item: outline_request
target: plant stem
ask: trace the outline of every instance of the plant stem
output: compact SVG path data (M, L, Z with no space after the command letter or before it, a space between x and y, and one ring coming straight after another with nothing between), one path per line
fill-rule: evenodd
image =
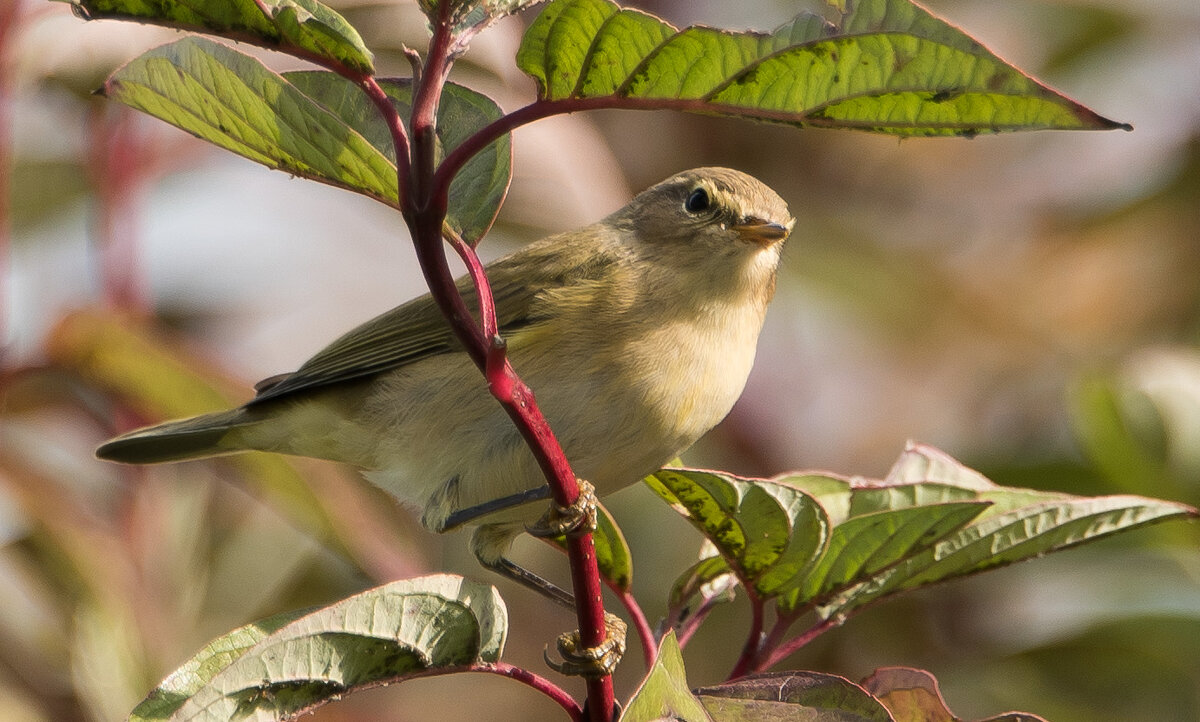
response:
M517 667L506 663L499 662L492 664L484 664L473 667L472 671L486 672L500 675L518 681L535 689L554 701L564 709L574 722L583 722L583 711L571 695L549 680L523 668Z
M764 624L765 605L763 600L758 596L750 585L742 584L751 604L752 614L751 627L741 654L729 676L728 679L735 679L744 676L752 667L759 655L763 638L762 632Z
M771 655L781 645L788 630L799 616L795 612L785 615L777 615L775 622L770 630L766 635L761 645L759 656L760 660ZM752 671L762 671L762 667L756 665Z
M704 602L696 612L688 616L686 620L679 622L678 614L672 615L674 619L670 625L678 624L676 634L680 647L684 648L695 633L715 607L717 603L717 597L712 597Z
M436 667L404 675L400 677L366 684L362 688L368 688L400 681L465 673L480 673L497 675L520 682L536 690L552 700L564 709L573 722L584 722L583 710L571 695L553 682L530 671L504 662L478 663L469 665L442 667ZM321 704L328 702L327 698Z
M647 670L652 667L657 657L657 640L643 610L630 592L618 592L620 600L630 616L637 631L642 648L644 660Z
M768 669L808 644L823 633L840 625L843 620L836 616L821 621L811 627L803 633L765 655L749 671L754 672Z
M355 79L380 112L386 123L393 141L396 160L398 188L398 206L403 208L405 199L410 197L409 185L411 180L410 149L408 135L402 120L385 92L372 75Z
M448 189L456 168L446 172L435 169L436 115L440 95L450 69L454 39L448 16L450 3L442 3L431 43L415 94L411 120L411 181L399 202L411 231L420 267L434 299L456 335L476 365L485 373L491 394L501 403L536 457L549 482L555 503L568 507L579 497L578 485L565 455L537 406L532 391L519 378L506 357L504 346L497 332L490 287L473 248L464 243L452 243L470 271L480 299L483 327L476 325L454 281L447 262L442 233L448 206ZM587 648L603 645L606 635L600 580L591 533L568 535L567 543L581 644ZM610 721L614 699L611 676L587 680L589 717L595 722ZM388 122L399 154L403 123ZM386 109L377 103L388 116L396 115L389 102Z
M497 332L488 337L473 321L449 271L441 241L441 225L445 218L446 200L445 187L437 186L439 192L428 206L435 212L418 211L413 229L419 260L434 297L447 315L458 336L479 368L485 373L491 394L501 403L533 452L549 482L555 503L569 507L579 496L578 484L562 449L537 405L532 391L518 376L508 360L502 340ZM605 643L606 633L600 577L591 533L567 535L567 546L581 642L584 647L595 647ZM611 677L587 680L590 714L594 722L609 722L614 698ZM453 244L476 282L480 303L491 299L490 286L474 249L462 242ZM486 325L495 326L495 306L491 304L481 313Z

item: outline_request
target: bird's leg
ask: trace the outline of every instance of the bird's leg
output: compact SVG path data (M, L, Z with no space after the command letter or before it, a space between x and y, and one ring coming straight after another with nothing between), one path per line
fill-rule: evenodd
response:
M577 480L579 493L575 501L569 506L563 507L552 501L547 510L537 522L526 526L526 531L533 536L541 538L552 538L565 535L595 532L597 521L597 501L594 486L587 481Z
M578 630L560 635L555 644L564 661L556 662L546 656L546 663L560 673L573 676L600 677L609 675L616 667L626 648L626 624L618 616L605 612L605 641L596 647L582 647ZM571 593L518 565L496 552L507 548L513 532L500 525L485 525L478 529L472 539L472 551L484 566L570 609L575 609L575 598ZM526 532L539 537L552 537L590 533L596 528L596 500L594 488L590 483L579 479L580 495L570 507L562 507L552 502L550 508L537 523L526 527Z
M531 502L551 498L550 486L545 485L489 501L475 506L457 510L442 519L431 521L421 520L426 527L442 533L473 522L482 517ZM450 495L456 492L457 476L445 485L440 495Z

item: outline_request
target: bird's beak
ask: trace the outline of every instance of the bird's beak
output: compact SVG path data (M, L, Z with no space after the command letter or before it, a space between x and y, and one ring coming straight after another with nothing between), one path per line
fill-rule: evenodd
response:
M786 225L780 223L752 217L748 217L742 221L732 226L742 240L760 245L765 247L781 241L789 235L794 224L794 219L789 219Z

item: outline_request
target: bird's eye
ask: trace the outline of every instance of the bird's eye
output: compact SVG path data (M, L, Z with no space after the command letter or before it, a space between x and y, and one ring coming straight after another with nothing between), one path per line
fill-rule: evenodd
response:
M688 197L685 202L685 209L691 213L699 213L708 210L711 202L708 192L702 188L696 188Z

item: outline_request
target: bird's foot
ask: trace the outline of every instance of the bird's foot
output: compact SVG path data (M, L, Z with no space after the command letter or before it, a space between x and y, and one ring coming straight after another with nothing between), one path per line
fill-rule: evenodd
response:
M563 662L555 662L544 652L545 661L554 670L567 676L581 676L587 678L598 678L611 675L616 668L626 649L626 623L615 615L605 612L606 635L603 642L595 647L582 647L578 631L564 633L557 638L556 645Z
M585 480L578 479L579 495L571 505L565 507L552 502L546 513L536 523L526 526L526 531L533 536L541 538L552 538L568 534L590 532L595 531L597 516L597 501L594 486Z

